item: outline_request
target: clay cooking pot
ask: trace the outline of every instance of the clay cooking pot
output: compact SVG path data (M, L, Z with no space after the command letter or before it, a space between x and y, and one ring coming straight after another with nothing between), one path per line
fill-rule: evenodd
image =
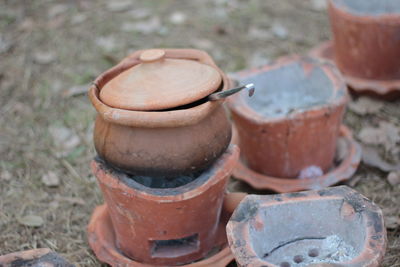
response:
M222 101L209 101L208 96L213 93L227 89L228 85L226 76L215 64L211 57L206 52L190 49L153 49L135 52L123 60L117 65L99 76L95 81L89 92L89 96L98 113L95 125L94 140L96 150L100 157L113 166L133 174L157 176L171 176L201 171L215 161L228 147L231 137L231 126L222 105Z

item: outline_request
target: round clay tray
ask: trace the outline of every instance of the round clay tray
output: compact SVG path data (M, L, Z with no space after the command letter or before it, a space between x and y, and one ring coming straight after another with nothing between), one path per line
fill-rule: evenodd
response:
M106 204L104 204L95 208L88 226L88 238L90 247L91 247L99 260L113 266L125 266L148 267L155 266L137 262L123 255L118 249L116 245L115 235ZM231 214L222 214L218 230L218 240L216 243L216 247L222 247L222 249L217 253L205 259L188 264L178 266L185 267L204 267L208 266L219 267L226 267L234 258L227 243L225 228Z
M365 94L387 99L392 99L396 98L400 96L400 80L375 80L353 77L342 73L345 80L347 84L351 90L358 94ZM331 61L335 63L334 53L333 46L333 41L327 41L320 44L313 48L309 54L310 56Z
M361 160L361 148L359 144L353 140L350 130L346 126L342 125L340 131L340 136L344 139L347 146L347 154L343 160L340 163L327 173L320 177L303 179L294 179L273 177L258 173L250 169L240 160L239 160L232 176L237 179L245 182L252 186L253 188L261 190L269 189L281 193L293 192L303 190L316 190L331 186L345 180L350 179L355 172ZM237 136L235 132L233 136ZM233 142L237 142L234 139Z

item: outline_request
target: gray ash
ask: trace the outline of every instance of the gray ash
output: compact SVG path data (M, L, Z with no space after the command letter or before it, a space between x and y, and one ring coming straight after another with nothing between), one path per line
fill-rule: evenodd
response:
M171 176L151 176L128 173L106 162L100 157L96 155L95 161L99 163L102 169L114 176L129 187L145 191L152 194L161 195L171 195L180 194L183 186L186 190L190 190L199 186L211 177L213 168L212 166L202 171L197 171L190 174Z
M174 177L158 177L160 176L155 177L138 175L127 175L128 178L133 180L142 185L151 188L176 188L187 184L192 182L198 178L201 174L201 172L197 172L192 174L186 175L181 175Z

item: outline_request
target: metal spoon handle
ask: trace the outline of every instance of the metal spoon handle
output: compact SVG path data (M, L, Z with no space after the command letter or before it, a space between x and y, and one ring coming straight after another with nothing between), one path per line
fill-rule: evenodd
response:
M244 89L248 90L248 94L250 98L254 93L255 89L255 87L253 83L251 83L246 85L238 87L223 91L211 94L208 97L209 100L214 101L220 100L232 95Z

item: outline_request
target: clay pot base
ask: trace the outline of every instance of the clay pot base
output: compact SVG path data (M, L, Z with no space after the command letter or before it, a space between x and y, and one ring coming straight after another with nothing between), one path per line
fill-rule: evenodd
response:
M114 230L107 209L107 207L104 203L103 205L96 207L94 211L88 226L88 234L89 244L99 260L113 266L122 266L149 267L155 265L151 265L137 262L123 255L117 248ZM180 266L200 267L204 266L223 267L227 266L234 258L227 244L225 229L226 224L230 216L222 215L220 220L218 235L219 236L216 248L222 247L219 252L203 260Z
M349 86L351 90L357 94L364 94L372 96L389 100L394 99L400 97L400 80L375 80L352 77L343 73L342 73L348 86ZM335 63L334 53L333 46L333 41L327 41L320 44L313 48L309 54L310 56L331 61Z
M261 190L269 189L281 193L293 192L303 190L316 190L331 186L345 180L350 179L355 172L361 160L361 148L359 144L353 140L350 130L346 126L342 125L340 131L340 136L344 139L347 146L347 154L343 160L329 172L322 176L316 178L300 179L278 178L265 175L256 172L250 169L240 160L238 162L233 174L236 179L246 182L254 188Z

